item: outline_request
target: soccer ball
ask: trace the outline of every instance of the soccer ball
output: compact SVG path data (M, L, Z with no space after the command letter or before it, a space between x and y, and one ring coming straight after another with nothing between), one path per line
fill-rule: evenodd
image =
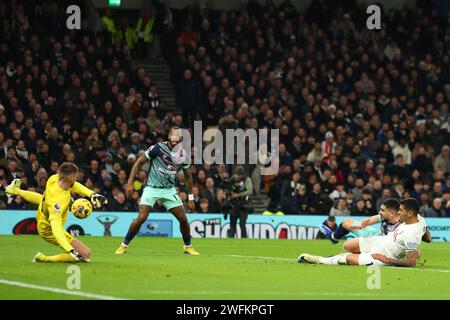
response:
M80 219L84 219L86 218L92 213L93 209L91 202L89 200L82 198L81 198L74 201L71 208L74 215L76 217Z

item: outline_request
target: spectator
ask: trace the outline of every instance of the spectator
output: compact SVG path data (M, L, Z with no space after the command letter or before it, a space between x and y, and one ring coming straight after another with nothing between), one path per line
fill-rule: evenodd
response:
M367 207L366 206L366 202L362 199L361 199L357 201L356 204L355 208L352 210L351 215L354 216L367 216L369 215L369 211Z
M445 145L443 146L442 146L440 154L435 158L434 165L434 171L441 170L446 173L450 173L450 147L449 145Z
M196 120L199 110L200 102L200 87L197 81L193 78L192 71L187 68L184 72L183 78L178 82L176 92L176 101L177 105L181 108L184 120L191 126L193 125L193 121Z
M287 214L307 214L309 211L308 202L309 204L306 188L303 184L298 189L294 190L296 191L294 196L290 198L290 205L288 210L284 211Z
M213 178L209 177L205 179L205 188L202 193L201 196L202 198L206 198L207 199L209 203L213 203L215 200L216 195L214 186L214 182Z
M224 190L220 188L217 188L216 191L215 196L215 200L211 203L210 208L210 212L213 213L219 213L223 212L223 208L225 204L226 200L226 196Z
M425 216L428 217L446 217L446 213L444 207L443 208L443 203L441 198L435 198L434 200L433 198L432 206L426 210Z
M145 59L151 57L151 51L150 53L151 46L154 42L153 27L155 22L155 18L154 13L150 10L144 10L141 15L137 22L136 28L138 57L141 59Z
M331 216L348 216L350 215L350 211L347 207L347 204L345 199L340 198L339 200L338 198L336 205L331 208L330 213Z
M210 211L209 204L209 200L206 198L201 198L200 201L199 210L196 212L201 213L209 213Z
M12 201L8 203L7 208L11 210L26 210L27 208L26 202L19 196L15 196L11 199Z
M86 171L86 176L96 185L100 185L102 181L101 172L99 168L99 166L98 161L94 159L95 160L91 160L89 167Z
M128 212L129 211L135 211L136 207L130 204L130 203L126 198L124 193L122 192L118 192L114 197L112 201L109 202L108 207L108 211L115 211L119 212L124 211Z

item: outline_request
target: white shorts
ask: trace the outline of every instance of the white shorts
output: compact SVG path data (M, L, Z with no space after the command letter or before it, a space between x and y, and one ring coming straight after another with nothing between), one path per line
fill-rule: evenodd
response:
M361 254L366 253L384 253L379 245L380 239L378 239L382 236L373 236L371 237L363 238L359 238L359 246Z
M359 257L359 265L386 265L379 260L373 258L371 254L377 253L384 254L384 252L379 244L380 244L380 236L374 236L366 238L360 238L359 243L360 251L361 253Z
M378 265L378 266L385 265L382 261L375 259L374 259L370 253L362 253L359 255L359 259L358 264L361 266Z

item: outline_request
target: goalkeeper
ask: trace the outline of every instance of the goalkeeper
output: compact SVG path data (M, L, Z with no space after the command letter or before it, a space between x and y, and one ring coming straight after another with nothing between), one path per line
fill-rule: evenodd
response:
M61 164L57 174L51 176L47 182L45 191L43 195L33 192L20 189L21 179L16 179L6 188L6 192L11 195L16 195L20 196L27 201L39 205L36 216L38 233L46 241L63 249L66 252L53 256L47 256L40 252L33 257L33 262L89 262L91 252L87 246L64 230L64 225L68 216L71 199L71 191L90 198L94 208L98 209L108 202L105 197L92 191L76 181L78 174L78 167L72 163L66 162Z

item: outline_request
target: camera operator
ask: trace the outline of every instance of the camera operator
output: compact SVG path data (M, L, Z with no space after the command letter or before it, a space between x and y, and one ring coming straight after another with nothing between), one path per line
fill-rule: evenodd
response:
M241 238L247 238L246 227L246 222L249 210L249 198L253 192L253 187L251 177L244 177L244 168L241 166L237 166L234 171L234 173L230 180L228 187L227 194L227 198L231 206L230 219L230 229L228 235L229 237L234 238L236 233L236 227L238 218L241 230Z

